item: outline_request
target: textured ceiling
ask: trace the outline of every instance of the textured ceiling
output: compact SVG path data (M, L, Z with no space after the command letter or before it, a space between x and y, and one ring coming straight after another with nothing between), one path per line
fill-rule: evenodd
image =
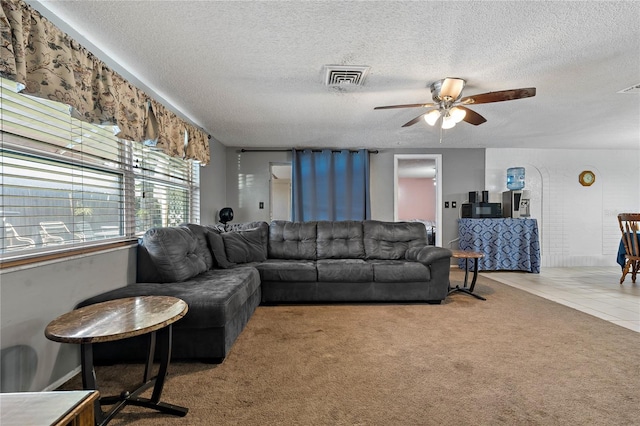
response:
M416 148L420 147L465 148L490 147L640 149L640 95L616 92L640 83L640 2L486 2L393 1L371 2L341 1L306 2L144 1L55 1L27 2L73 36L126 77L162 98L172 108L228 146L263 148L274 147ZM374 111L374 106L431 102L429 84L445 77L459 77L468 80L463 95L524 87L537 87L536 97L471 107L488 121L477 127L463 122L446 132L441 143L439 131L421 122L405 129L400 126L425 111L418 108ZM322 70L325 64L371 66L363 86L343 88L325 87Z

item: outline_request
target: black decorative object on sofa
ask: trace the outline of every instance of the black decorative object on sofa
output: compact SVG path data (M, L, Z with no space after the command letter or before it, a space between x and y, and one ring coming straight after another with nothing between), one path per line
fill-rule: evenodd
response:
M229 222L233 220L233 211L230 207L226 207L222 209L221 209L219 213L219 218L220 222L226 225Z
M451 250L428 245L424 225L420 223L367 221L255 222L220 227L185 224L175 227L149 229L139 241L136 283L107 292L81 302L78 307L122 297L149 295L168 295L183 299L189 306L188 314L174 326L173 357L177 359L193 359L221 361L227 354L259 304L325 302L416 302L439 303L448 295ZM142 339L133 338L95 345L94 356L97 363L144 361L148 343Z

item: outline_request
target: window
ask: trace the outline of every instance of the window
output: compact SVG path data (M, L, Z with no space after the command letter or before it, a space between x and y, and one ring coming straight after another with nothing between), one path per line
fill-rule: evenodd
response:
M19 94L17 83L0 78L0 184L0 215L2 219L0 238L0 257L5 260L91 245L96 245L134 238L152 227L174 226L184 222L199 223L199 170L196 162L174 158L141 143L116 138L117 128L86 123L73 117L68 106L60 103Z

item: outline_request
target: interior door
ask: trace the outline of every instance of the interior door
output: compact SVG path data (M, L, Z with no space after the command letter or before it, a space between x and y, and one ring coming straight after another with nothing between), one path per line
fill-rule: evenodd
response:
M441 232L437 232L442 220L441 204L442 192L442 178L441 155L431 154L396 154L394 158L394 221L420 221L425 223L427 231L435 234L433 241L436 245L441 246Z

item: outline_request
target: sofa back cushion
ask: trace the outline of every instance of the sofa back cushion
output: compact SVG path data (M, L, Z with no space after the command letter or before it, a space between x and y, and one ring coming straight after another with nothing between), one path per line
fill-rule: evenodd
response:
M316 260L316 234L316 221L306 222L272 221L269 227L268 257L272 259L293 259Z
M418 222L386 222L367 220L363 222L363 237L366 259L404 259L406 250L413 247L422 247L427 245L425 230L424 225Z
M207 236L211 249L212 254L214 262L214 267L225 269L230 268L236 264L229 262L227 257L223 239L221 233L214 231L210 231Z
M161 282L161 277L156 266L144 245L144 240L141 236L138 240L137 252L136 283L157 283Z
M208 228L202 225L196 224L186 223L179 226L185 227L192 231L197 240L196 249L194 253L205 262L207 269L211 269L214 264L214 261L207 236L212 231Z
M363 228L362 221L319 221L317 224L317 259L365 259L365 254L363 236Z
M207 266L203 260L196 253L198 242L197 238L189 228L177 226L179 227L152 228L143 235L143 243L147 251L157 270L159 277L159 282L177 282L186 280L195 276L207 270Z
M225 250L228 261L236 264L254 262L264 262L267 258L267 250L268 226L265 222L263 227L250 230L226 232L220 234L224 243Z

